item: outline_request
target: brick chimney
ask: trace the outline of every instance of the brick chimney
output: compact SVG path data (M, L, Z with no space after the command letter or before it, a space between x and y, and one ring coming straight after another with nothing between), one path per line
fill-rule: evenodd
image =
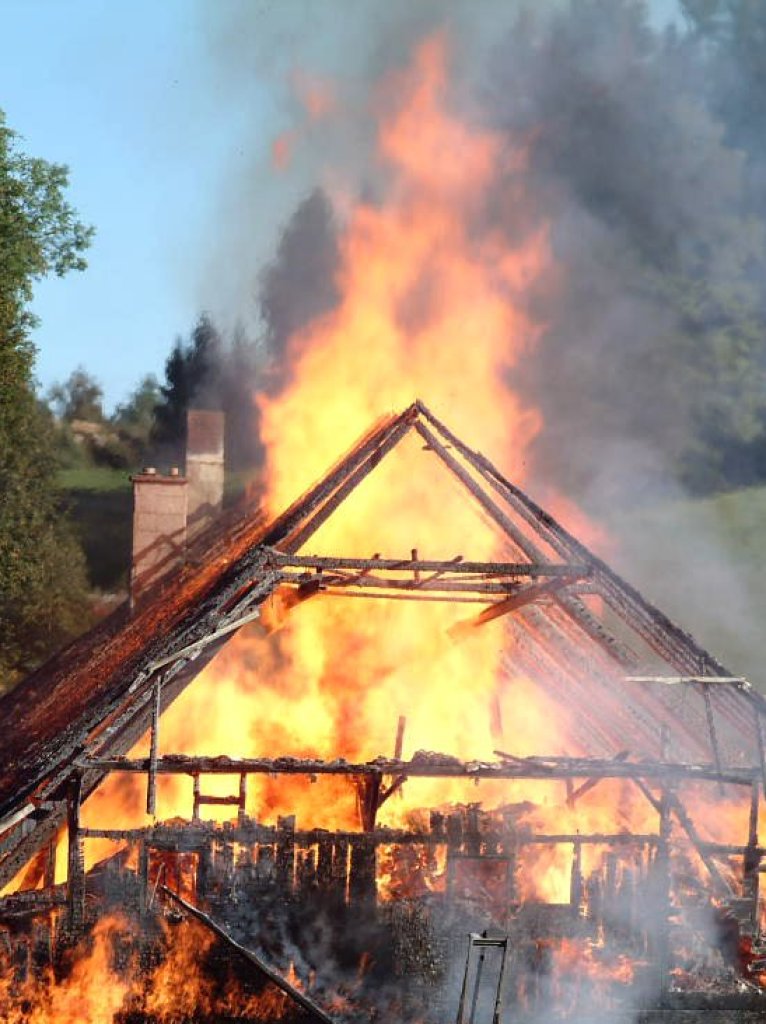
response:
M133 539L130 587L130 598L132 607L142 594L168 572L184 563L187 537L187 511L188 481L174 468L168 476L159 475L153 467L133 476Z
M188 517L189 537L190 541L218 515L222 507L224 478L224 413L219 411L190 409L187 414L187 436L186 475L188 482Z

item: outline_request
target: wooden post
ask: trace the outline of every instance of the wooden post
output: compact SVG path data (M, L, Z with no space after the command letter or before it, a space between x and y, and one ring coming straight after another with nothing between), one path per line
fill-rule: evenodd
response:
M82 774L78 771L69 779L67 798L68 867L67 876L67 900L68 910L67 929L71 935L78 935L82 930L84 922L85 896L85 880L83 844L80 835L80 813L82 793Z
M753 935L757 934L758 926L759 880L760 854L758 848L758 819L760 795L760 780L755 778L752 785L750 809L748 842L744 857L743 868L744 896L751 902L750 921Z
M351 852L349 876L349 904L355 904L374 905L376 901L376 855L374 839L370 834L360 834L351 840Z
M760 712L758 707L754 706L754 721L761 774L763 792L766 797L766 756L763 729Z
M659 831L657 851L655 862L655 880L656 904L655 911L657 915L655 952L658 976L658 985L661 1003L666 1003L669 987L669 973L670 939L669 934L670 878L669 842L671 833L670 806L668 788L669 784L663 781L659 805ZM663 724L661 734L661 760L667 761L669 745L669 729Z
M278 835L276 849L276 872L277 884L284 894L292 894L293 887L295 836L295 816L278 817L277 823Z
M403 749L403 741L406 724L406 717L401 714L398 718L396 738L395 742L394 759L401 760Z
M56 851L56 841L54 840L47 844L43 884L44 888L48 889L53 887L55 883Z
M375 831L377 811L380 805L380 793L382 778L379 774L359 776L355 779L357 794L357 801L360 821L363 831L368 833Z
M317 872L317 877L318 885L320 890L326 892L330 890L332 885L332 873L333 853L332 842L329 836L326 838L320 838L318 845Z
M238 823L241 827L244 823L246 816L247 788L247 774L243 772L240 773L239 786L238 821Z
M145 837L140 840L139 846L138 872L140 889L139 896L140 903L139 908L140 917L144 918L148 915L150 898L149 891L149 846Z
M411 551L411 558L413 562L418 562L418 550L414 547ZM419 569L415 568L413 572L414 579L416 583L419 583L421 579Z
M146 811L149 816L156 816L156 788L159 733L160 704L161 698L161 683L159 679L155 683L152 713L150 744L149 767L147 778L147 792Z
M334 842L333 847L331 874L331 886L334 898L341 904L345 904L347 900L348 876L349 842L345 839L341 839Z
M722 764L717 736L710 692L710 684L706 683L702 683L701 685L712 752L717 771L722 773ZM718 786L719 794L723 795L724 792L723 783L719 780Z
M193 774L193 812L192 819L195 823L200 821L199 811L200 805L200 775L198 771Z
M581 908L583 891L582 864L582 848L580 842L573 842L573 859L571 872L570 889L570 903L574 917L579 917Z

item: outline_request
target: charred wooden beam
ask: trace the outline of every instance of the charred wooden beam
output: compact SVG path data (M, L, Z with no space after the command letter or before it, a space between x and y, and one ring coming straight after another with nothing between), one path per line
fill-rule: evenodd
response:
M589 779L582 783L579 787L567 790L567 805L573 807L578 799L597 786L603 779ZM615 760L620 761L625 761L629 755L629 751L621 751L615 755Z
M364 774L354 778L357 796L357 806L361 827L364 832L371 832L375 830L377 812L382 802L380 796L382 778L380 774Z
M532 584L519 588L516 593L504 600L495 603L481 612L473 618L468 620L462 620L452 625L448 630L449 635L455 640L461 640L472 634L474 630L487 623L521 608L542 598L554 595L571 581L565 578L551 580L542 584Z
M243 959L258 970L267 980L275 985L314 1019L322 1024L337 1024L328 1014L311 999L263 961L260 957L234 940L229 934L208 915L163 885L161 891L165 897L175 903L223 941Z
M335 590L346 589L408 591L424 593L512 595L521 590L522 585L517 578L503 582L492 576L488 580L471 577L452 579L441 577L435 580L398 577L382 577L368 573L363 576L359 574L349 575L325 572L320 575L286 571L278 573L278 582L285 585L295 586L307 593L320 593L331 589ZM559 586L574 582L575 576L562 579L555 577L549 586L557 582Z
M158 754L160 709L161 701L161 683L158 679L155 684L154 699L152 711L152 716L150 740L149 769L147 777L147 790L146 811L148 815L154 816L156 812L156 767Z
M423 572L437 572L441 574L474 575L489 577L526 577L587 576L589 569L587 563L514 562L487 562L465 561L459 556L452 560L356 558L304 555L287 555L267 549L267 564L277 568L303 567L327 570L335 569L393 571L405 569Z
M67 796L67 826L68 844L67 897L68 912L67 917L67 931L73 935L80 934L84 924L85 898L85 879L84 860L80 827L80 817L82 790L82 772L75 772L70 780Z
M757 933L759 922L759 875L761 856L758 846L758 824L760 797L760 780L756 779L752 783L748 831L748 843L743 859L743 883L744 895L750 902L750 926L753 933Z
M560 557L587 560L594 567L594 579L600 592L612 609L659 654L680 673L725 675L732 675L687 633L674 623L560 525L553 517L539 506L521 489L506 479L486 457L471 449L452 432L419 400L416 404L419 411L447 442L453 446L514 509ZM766 710L766 700L760 697L760 707Z
M720 774L721 768L721 758L711 699L710 688L707 683L702 683L698 685L701 690L703 698L711 748L716 766ZM723 787L719 782L719 791L723 796Z
M639 763L617 759L596 759L552 756L521 758L499 762L463 761L444 755L427 756L406 761L382 758L363 763L291 758L260 758L236 759L225 757L188 757L184 755L166 755L157 759L156 769L159 774L246 774L363 775L381 776L405 774L411 777L434 777L478 779L547 779L552 781L568 778L629 778L710 781L749 787L760 769L730 766L720 770L714 764L643 760ZM147 772L149 767L149 758L130 759L121 757L90 759L77 762L78 767L121 772Z
M766 797L766 745L764 741L762 714L758 707L754 705L753 709L754 723L759 762L761 770L761 781L763 793Z

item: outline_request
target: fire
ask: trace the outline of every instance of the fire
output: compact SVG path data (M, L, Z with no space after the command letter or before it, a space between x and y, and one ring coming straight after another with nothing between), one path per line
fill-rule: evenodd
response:
M0 1018L10 1024L49 1024L54 1021L58 1024L80 1024L84 1021L111 1021L122 1005L129 987L113 968L113 940L125 923L118 915L101 918L91 935L89 951L77 950L69 975L59 984L55 984L52 970L47 967L39 981L29 979L16 990L10 970L0 973Z
M469 125L449 112L447 38L438 35L418 47L411 67L383 82L378 97L378 157L387 182L385 201L354 203L340 224L339 306L290 341L291 386L275 397L258 396L268 454L268 506L276 514L316 478L383 413L408 405L416 394L439 409L450 409L453 422L490 454L518 468L541 422L535 411L524 407L504 382L507 374L538 333L522 307L526 289L545 269L549 260L544 227L513 246L486 217L482 200L497 178L523 166L523 154L509 152L498 136ZM490 758L496 742L490 709L502 705L504 720L514 722L514 742L534 746L532 735L518 734L518 723L528 716L528 681L501 682L502 624L478 631L469 644L453 644L446 629L466 613L461 606L319 598L292 609L276 642L279 655L267 654L255 631L233 643L208 672L209 686L229 693L233 680L243 709L241 733L231 735L231 703L227 711L225 750L366 759L392 750L398 714L407 715L407 750L434 749ZM419 440L408 436L310 540L305 550L321 554L404 556L415 548L423 558L503 557L497 536ZM256 801L261 812L296 811L306 826L319 801L304 783L263 780ZM164 741L175 749L189 749L192 690L169 714ZM334 800L321 800L321 825L354 825L353 801L342 783ZM413 785L420 807L446 798L444 784ZM414 804L391 800L388 819L400 818Z
M528 446L542 424L536 411L525 406L507 386L507 375L540 332L524 310L525 293L550 263L544 224L513 245L483 209L484 197L501 177L519 187L525 156L490 131L469 124L449 109L448 38L437 34L418 47L410 67L384 80L376 98L378 159L386 193L379 202L356 201L340 219L339 306L290 341L290 387L274 397L258 396L267 455L268 507L276 514L328 468L382 413L408 405L417 394L437 409L447 409L456 428L520 476ZM321 597L291 609L278 636L266 639L256 626L240 634L162 718L162 745L165 750L247 756L283 754L361 759L392 752L398 714L407 715L406 750L433 749L486 758L502 740L502 722L513 723L513 749L539 749L542 731L549 749L563 749L564 722L524 678L510 680L499 672L505 638L502 623L491 623L462 645L452 642L446 630L466 613L465 606ZM491 559L505 556L497 535L421 441L409 435L311 539L307 551L355 556L403 556L416 549L421 557ZM295 812L302 826L357 827L354 793L345 781L259 778L251 781L250 799L262 821ZM465 785L420 782L387 806L387 821L401 820L410 808L466 797ZM189 784L162 779L160 801L164 814L189 814ZM310 88L311 78L298 76L299 91L315 114L328 109L329 86ZM118 801L132 821L139 791L135 783L123 782ZM210 794L229 793L232 781L205 780ZM264 607L264 618L276 612L277 594Z
M290 383L277 394L257 396L267 451L266 503L278 515L379 418L420 397L475 446L523 482L525 461L542 419L509 388L510 373L541 330L524 309L528 288L551 269L545 224L511 243L484 205L500 180L522 196L526 154L450 109L447 36L437 35L417 48L411 66L382 82L376 100L378 194L375 201L338 199L339 305L289 341ZM293 606L280 591L263 605L261 622L242 630L161 718L161 751L239 757L286 756L362 761L393 753L398 719L406 718L403 756L435 750L464 759L494 760L498 748L519 756L579 753L565 711L519 671L512 670L512 639L502 618L457 643L449 629L467 615L464 604L359 600L322 593ZM617 987L630 985L641 959L614 952L602 939L611 908L624 931L647 926L634 893L656 867L657 807L630 781L602 780L575 797L559 782L482 782L478 793L465 781L409 779L381 810L378 822L416 832L416 842L381 844L377 851L377 896L406 903L446 892L470 914L485 911L498 928L511 930L520 903L573 904L571 918L589 922L591 933L530 942L518 994L531 1005L550 994L574 1008L594 998L610 1006ZM123 919L108 916L97 925L63 981L55 985L52 970L15 988L10 970L0 976L0 1015L11 1024L109 1019L133 1010L163 1021L221 1014L276 1020L286 1013L286 997L276 990L244 991L235 978L215 978L215 941L189 923L159 923L162 955L149 971L138 969L140 939ZM410 432L305 544L303 553L363 557L504 560L508 545L418 436ZM299 829L359 830L358 793L346 778L250 775L246 810L264 824L294 814ZM476 813L479 805L516 839L488 855L448 858L446 840L420 844L424 808ZM94 793L83 808L83 827L146 825L144 781L118 773ZM748 808L740 802L695 800L691 785L687 797L704 841L746 832ZM195 898L195 854L154 855L150 877ZM296 74L295 93L313 122L338 114L339 102L329 83ZM159 777L158 818L191 817L192 787L189 778ZM273 163L282 170L293 160L297 133L285 132L273 143ZM559 496L551 502L582 535L599 536L575 508ZM234 795L239 779L223 775L202 780L207 796ZM132 969L116 969L114 950L127 932ZM88 840L87 866L114 850L114 844ZM298 852L291 868L315 869L319 847ZM352 989L334 993L334 1010L347 1012ZM291 962L287 981L310 992L315 979L303 982ZM229 819L231 809L204 807L204 818ZM65 844L59 844L57 880L65 878ZM359 965L359 986L371 968L365 958ZM131 755L147 755L146 737Z

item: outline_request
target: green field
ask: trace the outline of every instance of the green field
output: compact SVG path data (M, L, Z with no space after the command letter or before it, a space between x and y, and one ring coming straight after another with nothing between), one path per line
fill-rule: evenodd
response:
M96 589L107 592L126 587L130 557L132 522L132 491L128 473L99 467L61 471L58 480L64 505L69 511L77 534L85 551L91 585Z

